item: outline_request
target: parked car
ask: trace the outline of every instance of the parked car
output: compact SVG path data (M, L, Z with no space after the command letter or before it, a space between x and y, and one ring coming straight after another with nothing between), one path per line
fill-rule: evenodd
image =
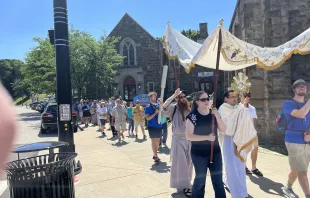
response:
M43 113L48 104L48 103L44 101L45 102L41 102L36 106L36 110L41 113Z
M44 134L50 131L56 130L58 129L57 120L57 104L55 103L51 103L49 104L48 104L41 116L41 133ZM78 128L77 117L77 112L73 112L72 115L72 120L74 131L75 132L77 132Z
M38 102L34 102L30 104L30 106L32 110L36 110L36 106L40 103Z

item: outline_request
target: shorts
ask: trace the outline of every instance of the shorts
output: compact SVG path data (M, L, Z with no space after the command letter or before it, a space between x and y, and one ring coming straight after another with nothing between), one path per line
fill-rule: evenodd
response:
M307 171L308 169L309 164L310 160L310 145L308 144L301 144L291 143L285 142L286 147L288 151L289 162L291 170L300 171Z
M152 128L148 127L148 130L150 138L160 138L162 134L162 128Z
M91 117L91 114L89 110L85 110L87 111L83 111L83 117Z
M140 127L144 127L144 121L135 121L134 124L135 127L142 126Z
M127 126L126 127L126 122L117 122L119 123L115 123L115 127L116 131L125 131Z
M258 148L259 147L258 138L257 138L255 142L253 144L254 148Z
M104 119L100 119L100 121L101 125L105 125L106 124L106 120Z

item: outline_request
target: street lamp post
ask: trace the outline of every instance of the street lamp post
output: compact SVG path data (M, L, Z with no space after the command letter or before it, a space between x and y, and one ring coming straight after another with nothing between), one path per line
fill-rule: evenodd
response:
M69 143L69 146L60 149L60 152L75 152L75 148L73 134L74 134L72 124L72 99L71 86L70 63L69 50L68 29L67 6L67 0L53 0L54 16L54 42L56 62L56 82L57 86L56 95L58 107L58 137L59 141L64 141Z

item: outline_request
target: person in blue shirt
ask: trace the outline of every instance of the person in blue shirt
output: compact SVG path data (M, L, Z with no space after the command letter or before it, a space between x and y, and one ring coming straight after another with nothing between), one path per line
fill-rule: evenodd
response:
M150 92L148 95L150 102L150 104L146 106L145 110L145 114L146 116L148 129L149 135L151 139L152 145L153 155L153 159L155 163L161 162L160 161L160 159L158 157L157 152L159 147L160 139L162 132L162 123L158 124L158 120L159 106L156 99L157 98L157 94L154 92Z
M308 86L304 80L301 79L294 82L292 88L294 92L294 99L285 101L282 107L286 119L288 124L287 129L285 135L285 142L288 153L290 168L291 170L288 176L288 181L286 186L282 189L284 194L290 197L298 197L292 189L292 186L298 177L298 179L301 187L306 197L306 198L310 198L310 194L309 183L307 173L308 168L310 160L310 144L308 131L310 118L310 100L305 101L305 96L307 92Z
M130 102L129 105L128 109L127 107L128 119L128 125L129 123L128 130L128 135L129 137L133 137L135 136L134 133L134 121L133 116L134 118L133 111L133 102Z

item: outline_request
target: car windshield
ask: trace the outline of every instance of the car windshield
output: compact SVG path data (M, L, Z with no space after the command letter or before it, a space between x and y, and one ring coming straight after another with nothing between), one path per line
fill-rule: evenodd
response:
M49 112L57 112L57 105L52 105L48 106L46 111Z

